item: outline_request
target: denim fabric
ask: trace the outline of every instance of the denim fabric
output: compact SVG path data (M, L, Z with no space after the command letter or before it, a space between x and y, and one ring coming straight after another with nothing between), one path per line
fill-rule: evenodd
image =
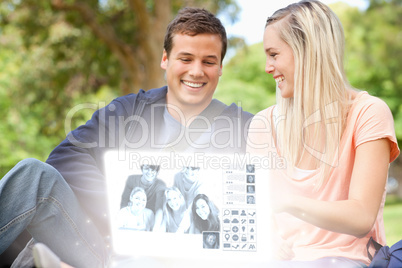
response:
M23 230L27 229L35 241L45 244L63 261L75 267L106 267L109 257L108 247L95 226L82 210L72 190L57 170L47 164L34 159L26 159L17 164L5 177L0 180L0 254L14 241Z

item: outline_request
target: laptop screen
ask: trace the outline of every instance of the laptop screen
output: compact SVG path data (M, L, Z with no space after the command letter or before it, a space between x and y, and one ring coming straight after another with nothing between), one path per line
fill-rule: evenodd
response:
M126 152L110 151L105 156L106 177L109 209L112 231L112 244L115 252L122 255L156 257L175 259L231 260L256 261L269 260L271 243L268 190L268 172L259 165L259 160L246 155L234 154L211 155L203 153L181 154L173 152L148 152L130 151Z

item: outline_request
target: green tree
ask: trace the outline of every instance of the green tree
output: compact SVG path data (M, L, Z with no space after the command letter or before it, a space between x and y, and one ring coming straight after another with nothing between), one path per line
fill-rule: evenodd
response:
M262 110L275 103L275 93L276 85L274 79L269 75L265 73L265 57L262 42L251 46L241 47L231 59L223 66L223 76L222 76L216 92L215 97L227 104L229 104L233 102L243 107L243 109L254 114Z
M54 72L51 81L62 88L69 87L73 90L94 90L103 84L121 88L124 93L138 92L139 88L147 89L164 85L163 72L159 66L164 35L167 24L182 6L197 6L204 7L217 14L225 13L234 21L239 8L233 0L204 1L198 0L130 0L126 1L116 0L91 1L65 0L31 0L17 1L7 0L2 2L1 22L3 26L13 24L21 30L25 46L30 49L40 46L45 50L41 59L49 61L56 65L51 68Z
M361 11L356 8L352 8L343 3L339 3L333 7L343 24L346 38L346 70L351 84L357 88L368 91L371 94L379 97L385 101L389 106L394 116L396 132L399 141L402 141L402 0L371 0L367 10Z
M164 74L160 67L164 34L167 25L181 7L188 6L204 7L214 13L226 16L232 21L236 20L239 7L234 0L100 0L81 1L77 0L26 0L22 1L4 0L0 3L0 107L2 114L0 129L0 177L19 160L28 157L33 157L44 160L50 152L66 135L65 123L71 109L87 103L90 108L82 109L74 115L72 128L85 122L94 111L94 107L100 108L117 96L128 93L137 92L140 88L147 89L164 85Z

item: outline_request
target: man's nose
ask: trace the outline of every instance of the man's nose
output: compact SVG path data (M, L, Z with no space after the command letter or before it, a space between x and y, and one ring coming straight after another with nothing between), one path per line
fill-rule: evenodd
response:
M192 66L190 71L189 74L193 77L203 77L204 75L203 67L201 63L197 63L195 62Z

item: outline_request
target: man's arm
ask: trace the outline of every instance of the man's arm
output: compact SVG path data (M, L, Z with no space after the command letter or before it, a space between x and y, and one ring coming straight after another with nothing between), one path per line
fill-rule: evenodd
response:
M115 100L105 107L95 112L89 121L68 134L66 139L52 151L46 162L55 167L61 174L73 190L81 205L92 221L94 221L103 234L107 234L109 229L108 225L107 216L106 190L105 183L103 156L106 151L110 149L117 149L119 146L119 131L125 131L124 125L118 122L124 122L124 118L128 118L128 108L124 101L128 102L128 98L134 103L133 96Z

